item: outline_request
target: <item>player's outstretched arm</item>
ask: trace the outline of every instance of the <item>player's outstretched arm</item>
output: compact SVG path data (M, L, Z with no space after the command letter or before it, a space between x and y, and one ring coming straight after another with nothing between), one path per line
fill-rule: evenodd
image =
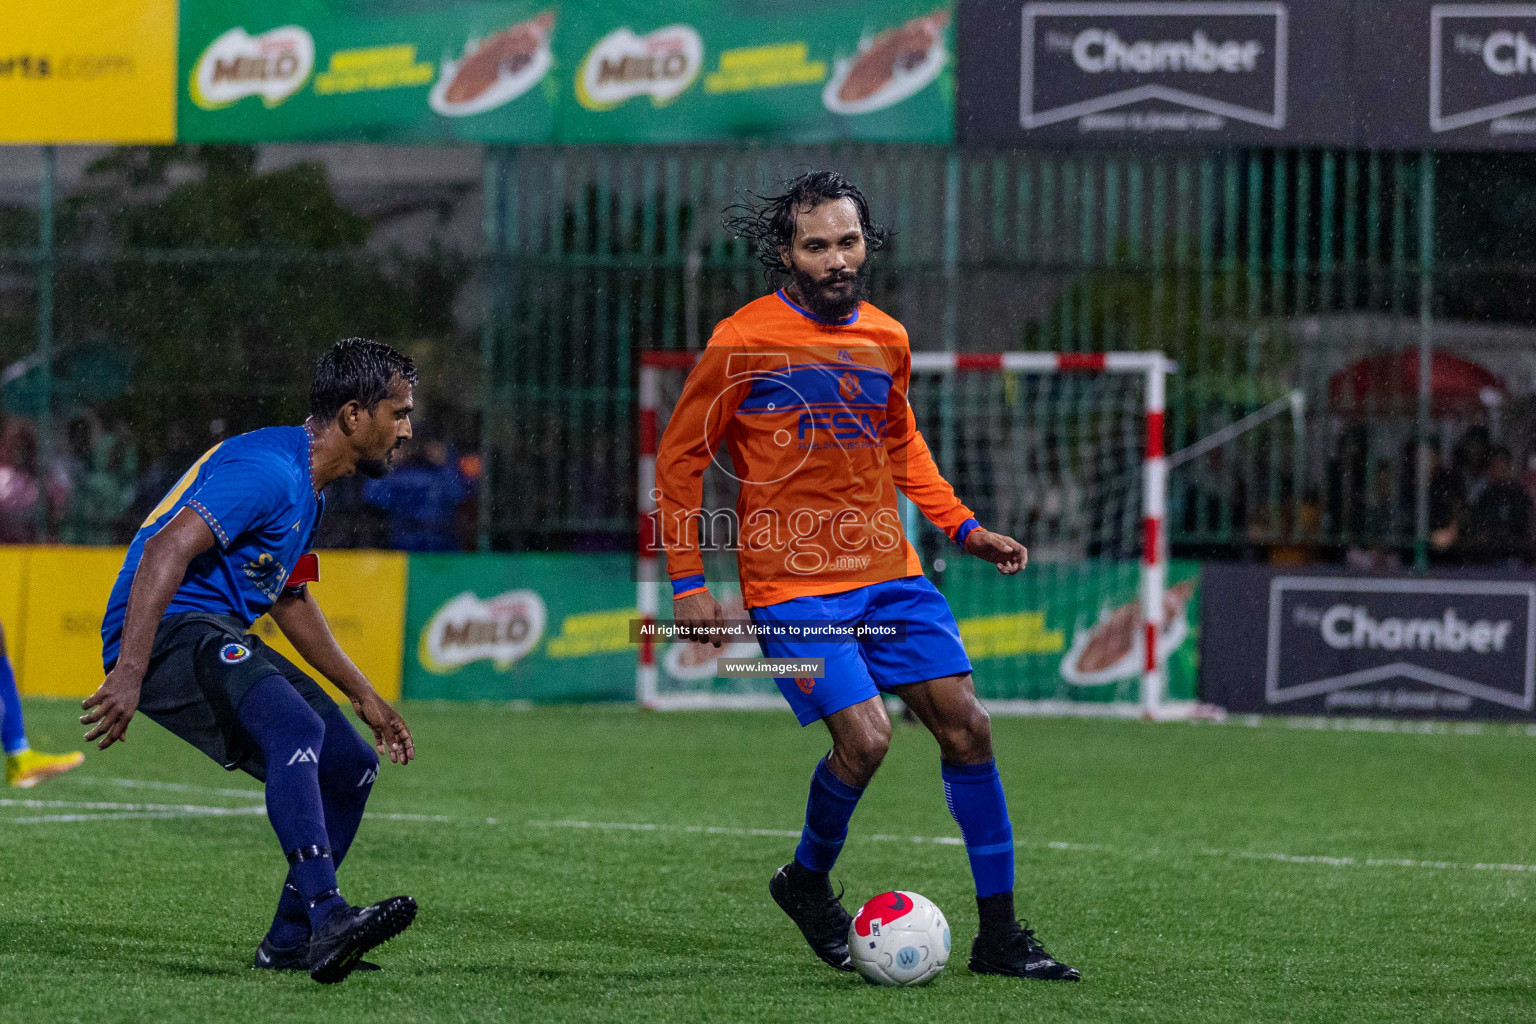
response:
M723 626L723 609L704 586L704 564L698 547L697 520L703 497L703 476L752 380L731 377L730 358L744 351L742 339L728 320L722 322L689 377L660 442L656 459L657 511L660 539L674 591L673 617L676 622L691 629L710 630ZM718 649L723 644L717 634L710 642Z
M99 688L81 703L86 712L79 721L92 727L84 736L87 742L99 739L98 748L103 749L124 738L136 709L157 629L192 560L215 545L215 536L206 523L191 508L184 508L147 541L130 590L118 661Z
M1015 539L977 526L966 537L964 547L968 553L995 564L1001 574L1008 575L1016 574L1027 565L1028 554L1025 546Z
M366 677L339 645L316 601L306 587L297 591L288 591L273 605L270 614L281 631L303 658L348 697L358 717L372 729L379 754L398 764L408 764L415 756L412 736L401 715L378 694Z

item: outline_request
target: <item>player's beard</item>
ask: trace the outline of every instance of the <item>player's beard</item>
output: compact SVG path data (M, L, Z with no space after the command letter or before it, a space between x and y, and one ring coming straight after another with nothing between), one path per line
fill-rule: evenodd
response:
M808 309L820 320L832 322L844 320L853 313L868 295L868 262L857 271L840 271L833 275L819 279L791 264L790 272L793 283ZM842 281L852 281L853 287L844 292L832 291L829 286Z
M378 479L387 476L393 469L393 458L400 446L397 442L382 459L360 458L356 464L356 469L359 474L370 479Z

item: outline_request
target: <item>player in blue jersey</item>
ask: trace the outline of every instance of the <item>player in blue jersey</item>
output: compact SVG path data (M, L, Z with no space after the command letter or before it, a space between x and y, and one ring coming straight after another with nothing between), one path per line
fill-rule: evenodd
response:
M337 343L317 361L310 396L310 416L301 427L271 427L231 438L202 455L155 508L136 535L110 597L102 629L105 682L84 702L87 739L104 749L125 738L132 716L139 710L228 769L240 769L265 783L268 815L289 866L273 925L256 950L255 968L308 971L319 983L339 982L355 969L372 969L360 957L409 926L417 911L414 899L402 895L365 907L352 907L340 895L335 872L357 832L382 754L403 765L415 757L412 737L404 722L340 648L306 584L318 579L318 564L309 550L321 517L325 485L356 472L376 478L389 472L394 452L409 439L416 373L411 361L383 344L356 338ZM374 735L374 745L365 741L316 682L248 630L266 612L307 662L343 692Z

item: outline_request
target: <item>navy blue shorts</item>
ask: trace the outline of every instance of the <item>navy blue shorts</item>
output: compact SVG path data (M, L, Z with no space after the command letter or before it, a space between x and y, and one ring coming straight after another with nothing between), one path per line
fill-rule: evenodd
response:
M776 681L802 726L878 695L882 689L972 672L955 619L945 599L925 576L912 576L824 596L808 596L750 610L753 622L766 623L789 620L828 622L848 626L873 620L906 622L905 640L806 641L764 637L759 642L769 658L825 658L824 679L780 678Z

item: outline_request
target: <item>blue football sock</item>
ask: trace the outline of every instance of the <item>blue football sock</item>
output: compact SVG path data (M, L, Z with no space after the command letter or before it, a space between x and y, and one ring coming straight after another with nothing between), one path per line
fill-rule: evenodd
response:
M13 670L6 655L0 653L0 745L7 756L27 751L28 747L19 694Z
M357 832L378 768L378 755L357 732L338 707L323 718L325 737L320 753L319 782L333 864L338 870ZM307 941L311 931L307 907L290 874L285 883L268 937L274 947L286 949Z
M272 674L250 688L236 712L240 724L262 750L266 766L266 801L268 816L290 865L289 877L303 899L312 927L320 924L334 910L345 905L337 888L335 867L326 826L319 779L320 752L324 746L325 728L319 716L281 675Z
M817 765L811 780L805 822L794 859L804 868L813 872L825 873L830 872L846 840L849 821L865 788L849 785L836 777L824 757Z
M1015 877L1013 836L1004 793L995 760L984 763L965 765L942 762L941 769L947 806L962 832L979 898L1013 892Z

